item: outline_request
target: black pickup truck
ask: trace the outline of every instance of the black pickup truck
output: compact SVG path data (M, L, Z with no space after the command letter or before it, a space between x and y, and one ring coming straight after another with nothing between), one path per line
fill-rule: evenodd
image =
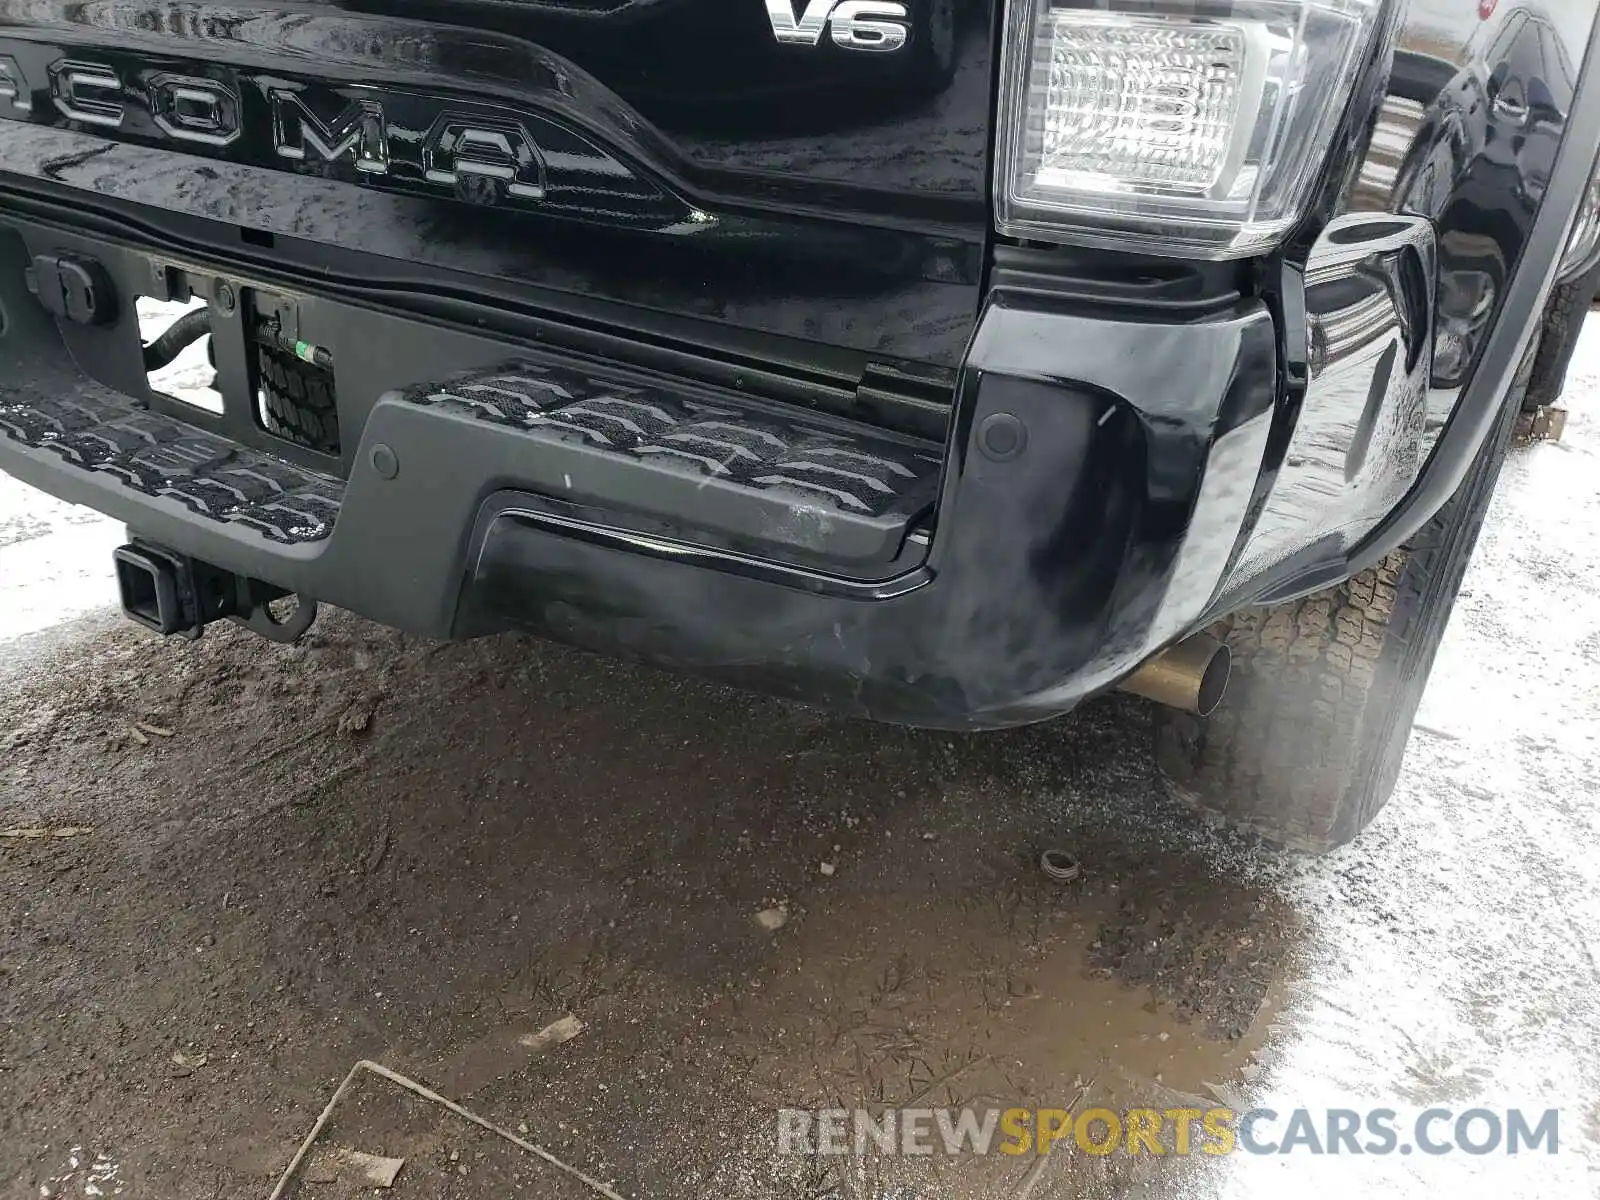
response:
M115 563L127 613L166 635L228 617L278 640L300 635L323 600L417 634L459 638L518 628L886 721L970 731L1043 720L1118 685L1158 700L1156 761L1177 793L1290 846L1316 851L1354 837L1384 802L1519 411L1550 400L1596 282L1600 66L1595 0L284 0L0 0L0 470L128 523ZM204 346L215 403L162 388L161 369Z

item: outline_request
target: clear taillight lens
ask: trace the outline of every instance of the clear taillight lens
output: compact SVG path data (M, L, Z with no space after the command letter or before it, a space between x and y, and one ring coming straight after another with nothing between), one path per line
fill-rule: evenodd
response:
M1007 35L1002 66L1002 126L997 171L998 222L1002 231L1018 236L1123 247L1135 239L1147 251L1220 258L1248 254L1270 247L1295 223L1314 184L1349 95L1358 56L1367 45L1378 8L1376 0L1276 0L1215 6L1151 4L1137 0L1089 9L1038 0L1007 0Z

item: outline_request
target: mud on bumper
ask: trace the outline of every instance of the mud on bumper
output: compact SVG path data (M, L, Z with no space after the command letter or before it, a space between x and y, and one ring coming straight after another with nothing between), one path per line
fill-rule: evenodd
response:
M952 728L1014 724L1056 714L1116 680L1199 621L1234 558L1260 476L1277 386L1274 322L1258 302L1233 302L1178 320L1045 311L999 290L992 295L958 382L943 444L717 387L307 295L295 303L336 356L342 450L316 455L268 436L251 410L253 383L214 417L148 389L128 316L96 326L54 319L25 285L24 269L41 254L92 257L123 297L177 287L211 300L216 365L249 374L247 335L234 316L245 296L282 290L17 222L0 228L0 470L125 521L140 538L412 632L450 637L518 628L884 719Z

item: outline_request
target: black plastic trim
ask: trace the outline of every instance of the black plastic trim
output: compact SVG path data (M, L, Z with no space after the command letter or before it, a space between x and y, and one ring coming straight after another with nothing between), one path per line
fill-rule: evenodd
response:
M1196 315L1219 311L1238 303L1246 293L1249 264L1237 262L1193 263L1175 259L1134 260L1127 256L1095 254L1073 247L997 241L991 252L989 287L1043 299L1106 308L1147 310L1153 313Z
M925 565L930 535L925 530L911 535L897 560L884 569L881 578L852 578L784 564L725 547L718 547L620 527L614 515L519 491L505 491L489 497L478 515L467 556L475 578L483 577L485 548L500 523L540 529L598 546L702 568L824 596L863 601L883 601L905 595L927 585L934 578ZM476 632L470 612L471 585L467 586L468 605L458 617L454 632L467 637Z

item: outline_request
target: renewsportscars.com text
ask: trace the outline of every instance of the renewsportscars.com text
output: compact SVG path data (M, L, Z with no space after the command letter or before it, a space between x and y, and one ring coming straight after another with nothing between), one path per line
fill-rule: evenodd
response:
M1096 1106L1078 1111L1052 1108L966 1109L780 1109L776 1129L779 1153L799 1155L1025 1155L1069 1151L1093 1155L1224 1155L1240 1153L1263 1155L1409 1155L1558 1153L1559 1110L1429 1108L1408 1114L1387 1108L1271 1109L1131 1108L1119 1111Z

